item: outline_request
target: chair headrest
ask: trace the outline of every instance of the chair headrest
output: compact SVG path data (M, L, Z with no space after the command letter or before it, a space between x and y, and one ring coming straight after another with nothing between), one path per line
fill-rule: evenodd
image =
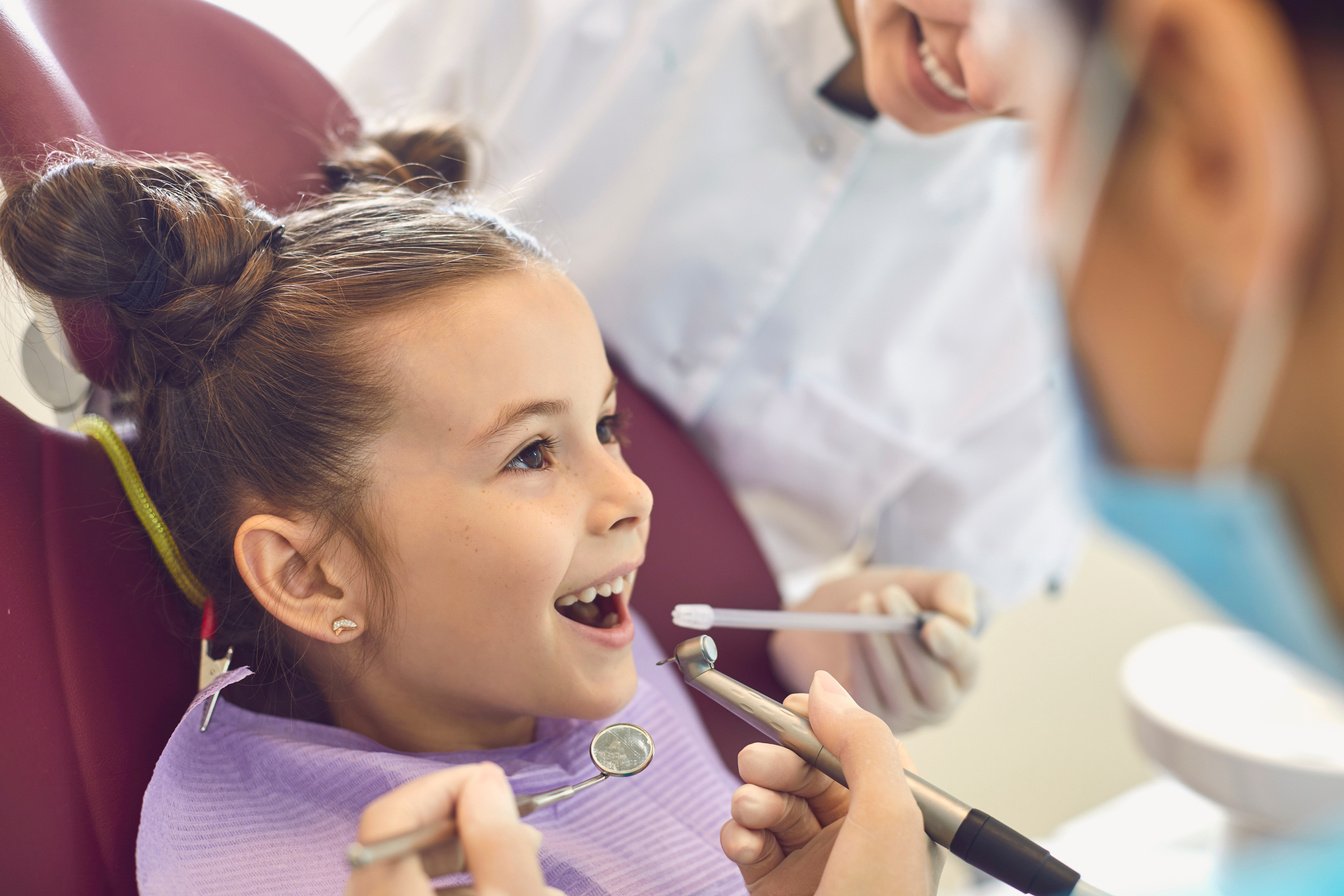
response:
M13 811L0 812L0 867L6 868L6 886L16 892L133 892L135 839L140 801L159 753L192 695L195 681L189 607L162 570L102 450L89 439L41 426L0 399L0 452L10 473L0 478L0 573L6 602L0 668L0 717L9 720L11 735L0 739L0 788Z

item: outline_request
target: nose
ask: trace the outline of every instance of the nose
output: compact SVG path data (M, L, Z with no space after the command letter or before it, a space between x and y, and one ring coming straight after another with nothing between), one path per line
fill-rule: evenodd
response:
M603 450L594 462L592 492L594 499L590 505L588 528L594 535L602 535L615 530L636 528L648 521L652 510L653 498L651 491L644 481L636 476L620 455Z

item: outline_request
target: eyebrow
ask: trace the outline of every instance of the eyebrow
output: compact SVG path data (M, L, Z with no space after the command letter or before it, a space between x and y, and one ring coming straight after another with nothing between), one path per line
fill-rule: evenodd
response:
M481 433L470 440L469 445L474 448L486 446L523 420L532 417L560 416L569 411L571 404L568 399L546 399L512 404L504 407L493 424ZM613 375L606 397L610 397L617 387L617 378Z

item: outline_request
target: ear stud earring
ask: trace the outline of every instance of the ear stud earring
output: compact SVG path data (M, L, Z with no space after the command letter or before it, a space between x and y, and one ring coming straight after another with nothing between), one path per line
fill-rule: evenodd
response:
M346 617L340 617L332 622L332 629L335 634L340 635L347 631L353 630L358 628L358 623Z

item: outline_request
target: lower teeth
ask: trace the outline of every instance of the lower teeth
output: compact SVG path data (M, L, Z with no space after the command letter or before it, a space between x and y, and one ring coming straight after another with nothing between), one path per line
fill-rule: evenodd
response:
M599 610L593 603L583 603L581 602L572 606L569 613L570 617L588 625L594 624L598 620Z
M562 614L573 620L591 627L608 628L615 626L619 621L619 613L610 610L604 614L595 601L586 603L579 602L563 608L559 608Z

